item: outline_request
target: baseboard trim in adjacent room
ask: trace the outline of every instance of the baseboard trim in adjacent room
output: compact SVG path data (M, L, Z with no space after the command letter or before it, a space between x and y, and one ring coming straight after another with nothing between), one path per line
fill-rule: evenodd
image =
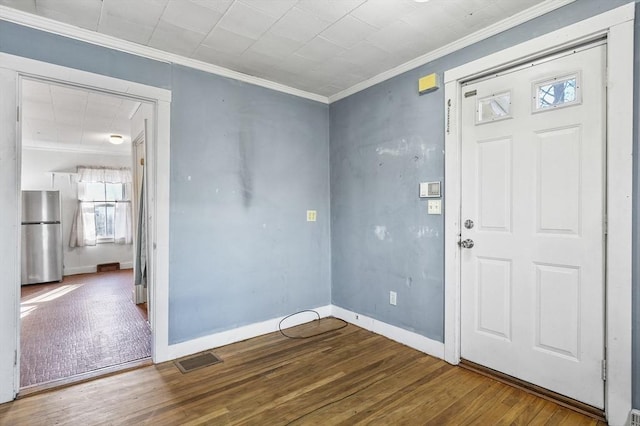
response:
M97 273L97 268L95 264L91 266L67 267L64 268L64 276L83 274L90 273Z
M286 316L280 317L240 327L168 346L167 357L166 361L175 359L234 343L277 331L280 323ZM284 325L286 328L310 322L318 318L314 315L301 315L289 318ZM332 305L327 305L312 309L319 313L321 318L332 316Z
M388 338L422 352L440 359L444 359L444 343L433 340L429 338L401 328L348 310L335 305L331 305L333 316L344 320L352 324Z
M97 273L97 265L86 265L88 266L68 267L64 267L64 276L83 274L92 273ZM133 269L133 261L129 261L127 262L120 262L120 270L127 269Z

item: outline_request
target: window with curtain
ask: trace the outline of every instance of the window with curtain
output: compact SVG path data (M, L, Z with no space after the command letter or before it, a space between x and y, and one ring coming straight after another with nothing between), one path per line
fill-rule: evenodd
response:
M78 167L78 205L72 226L70 242L70 247L94 246L101 243L132 244L132 225L131 192L132 183L131 172L128 168L119 169L88 167Z

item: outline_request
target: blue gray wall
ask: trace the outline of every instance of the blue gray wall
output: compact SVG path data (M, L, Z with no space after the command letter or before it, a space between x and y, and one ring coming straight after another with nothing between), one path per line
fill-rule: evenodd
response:
M443 216L426 215L426 202L418 198L418 181L443 181L443 146L444 135L441 91L419 98L416 93L418 71L412 71L330 105L331 148L332 302L337 305L419 333L443 342L443 251L444 245ZM397 291L397 307L389 304L389 291Z
M328 159L328 106L215 76L176 65L172 81L171 181L170 343L176 342L330 303L330 257ZM307 209L318 211L318 222L306 222Z
M426 203L418 198L418 182L444 179L444 90L420 96L416 93L418 77L435 72L442 76L444 71L626 3L629 0L579 0L560 9L396 77L330 105L332 266L332 303L418 333L438 341L443 341L444 327L443 309L444 297L443 217L426 215ZM640 319L638 307L634 311L634 360L635 406L640 407L640 363L636 360L640 354ZM634 307L640 306L638 276L634 274ZM389 290L398 293L397 308L389 304ZM634 255L636 271L640 263L637 246ZM636 224L640 202L636 196ZM638 103L638 76L634 84ZM636 165L636 192L639 178Z
M166 89L171 89L171 64L156 61L114 50L82 42L77 40L41 31L0 20L0 51L10 54L95 73L112 77L119 78Z
M426 205L417 198L417 182L443 179L444 119L443 90L420 97L416 94L417 78L432 72L442 73L448 69L623 4L629 0L578 0L568 6L335 103L330 107L178 66L154 61L0 21L0 51L172 90L171 154L170 341L174 343L318 305L333 303L442 341L443 337L443 217L425 215ZM634 308L634 407L640 406L640 309ZM639 277L640 253L634 248L634 307L640 307ZM640 174L635 163L634 241L638 240L639 185ZM303 222L306 209L318 209L319 221L312 225ZM388 290L398 291L398 308L388 305ZM329 224L329 137L331 177L331 236ZM636 114L640 97L637 77L634 86ZM640 44L636 28L636 53Z
M417 95L417 82L420 77L432 73L443 75L444 71L620 5L628 1L580 0L558 10L374 86L330 105L332 257L332 303L416 332L438 341L444 341L444 305L444 245L443 216L426 215L426 201L418 198L418 182L444 180L444 89L421 96ZM389 291L396 291L398 295L397 307L389 305Z
M0 20L0 51L65 66L172 90L171 127L169 343L175 343L330 303L330 267L328 106L323 104L187 68L151 60L6 22ZM318 211L318 222L306 223L306 209Z

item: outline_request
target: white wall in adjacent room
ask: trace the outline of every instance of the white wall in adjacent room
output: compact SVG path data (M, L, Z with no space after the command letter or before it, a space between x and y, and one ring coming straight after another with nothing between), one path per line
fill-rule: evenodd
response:
M59 190L61 195L63 240L64 250L64 275L95 272L97 264L119 262L122 268L132 268L133 254L132 245L100 244L95 246L70 248L69 243L71 227L77 204L77 185L76 180L63 173L75 173L77 166L131 167L131 160L130 156L55 151L24 148L22 154L22 173L21 190ZM53 172L62 173L52 175Z

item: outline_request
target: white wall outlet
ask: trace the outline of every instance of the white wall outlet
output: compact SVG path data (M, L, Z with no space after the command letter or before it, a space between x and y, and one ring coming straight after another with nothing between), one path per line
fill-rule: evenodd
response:
M440 215L441 213L441 200L437 199L439 200L429 200L428 203L428 214L433 215Z
M390 291L389 298L389 303L392 305L396 306L397 304L397 293L393 291Z

